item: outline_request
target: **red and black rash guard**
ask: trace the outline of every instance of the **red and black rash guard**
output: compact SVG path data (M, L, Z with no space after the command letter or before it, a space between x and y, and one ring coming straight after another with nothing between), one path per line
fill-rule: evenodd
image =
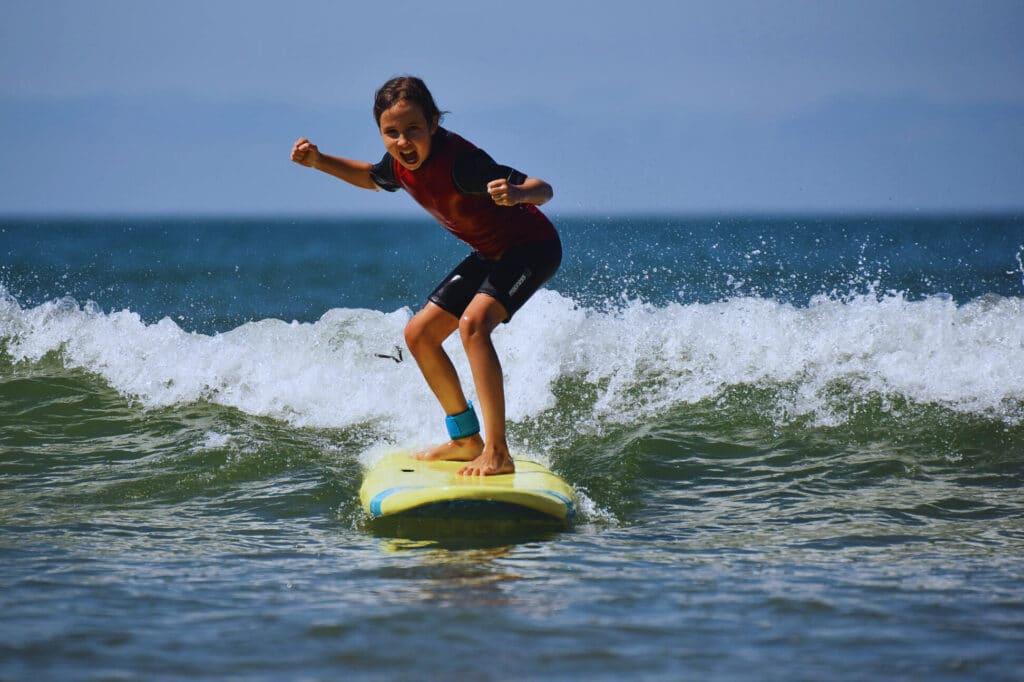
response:
M512 184L520 184L526 180L525 175L511 168L497 164L484 151L452 132L439 128L431 140L431 152L426 161L415 171L408 170L388 153L372 168L371 177L380 188L391 192L404 189L448 230L487 259L498 260L510 247L529 242L557 239L557 233L548 218L534 205L520 204L510 207L496 205L485 190L491 180L505 178Z

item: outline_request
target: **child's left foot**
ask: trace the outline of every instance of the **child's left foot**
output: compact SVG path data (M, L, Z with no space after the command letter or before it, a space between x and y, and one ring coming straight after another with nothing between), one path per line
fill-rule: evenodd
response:
M514 473L515 469L513 458L508 453L500 454L489 452L484 452L458 471L459 475L469 476L484 475L494 475Z

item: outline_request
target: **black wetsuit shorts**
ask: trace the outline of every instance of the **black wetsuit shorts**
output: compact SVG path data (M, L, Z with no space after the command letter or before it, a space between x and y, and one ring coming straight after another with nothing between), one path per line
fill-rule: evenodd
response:
M561 262L562 252L560 239L527 242L510 247L498 260L487 260L475 251L462 261L435 289L428 299L456 317L460 317L478 292L493 297L503 305L508 314L507 322L537 290L555 274Z

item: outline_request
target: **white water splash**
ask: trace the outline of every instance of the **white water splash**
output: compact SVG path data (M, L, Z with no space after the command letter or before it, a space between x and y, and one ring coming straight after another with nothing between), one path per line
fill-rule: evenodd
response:
M505 373L509 420L518 421L537 416L555 406L554 386L561 376L579 378L596 388L595 422L627 422L648 417L672 405L712 399L736 385L787 385L790 389L780 410L790 415L816 415L822 422L837 418L828 407L830 388L839 381L856 395L898 395L910 401L938 404L956 411L1019 421L1024 395L1024 298L987 297L959 305L946 295L911 302L898 293L838 299L818 296L802 308L762 298L742 298L707 304L652 306L634 302L612 312L589 311L553 291L543 291L494 337ZM131 311L108 312L66 299L24 309L10 296L0 296L0 335L13 362L35 362L56 351L66 366L86 369L103 377L116 390L149 408L208 401L301 426L345 427L371 423L387 432L392 442L418 446L437 436L442 415L411 357L400 363L383 357L399 344L411 311L330 310L313 324L261 319L217 335L188 334L168 318L148 325ZM469 368L456 335L446 345L472 398Z
M1022 289L1024 289L1024 246L1021 246L1015 255L1015 258L1018 265L1017 271L1021 276L1021 281Z

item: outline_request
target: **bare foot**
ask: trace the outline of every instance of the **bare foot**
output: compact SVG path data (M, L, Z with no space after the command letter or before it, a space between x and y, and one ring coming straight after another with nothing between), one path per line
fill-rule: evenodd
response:
M478 434L461 439L454 439L429 449L413 454L415 459L423 460L472 461L480 455L483 450L484 445L482 437Z
M487 449L467 465L458 471L458 474L466 476L507 474L514 473L515 469L514 462L507 450L502 451Z

